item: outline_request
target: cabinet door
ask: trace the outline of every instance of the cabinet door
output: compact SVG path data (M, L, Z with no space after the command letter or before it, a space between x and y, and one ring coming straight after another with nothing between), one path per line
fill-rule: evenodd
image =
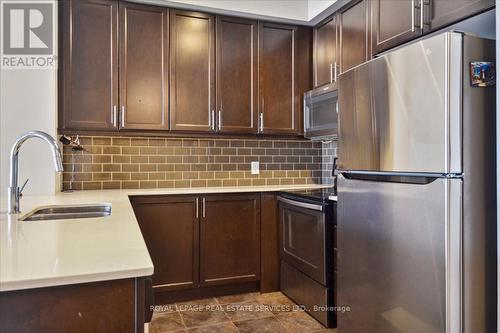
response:
M136 217L154 265L153 283L154 287L163 290L194 288L198 286L199 268L199 249L198 198L191 196L166 196L162 197L135 197L131 199Z
M214 16L206 14L176 10L171 10L170 21L170 81L171 93L170 98L171 130L196 131L210 131L215 130L215 105L214 72L215 57L214 46Z
M260 117L260 132L267 134L296 134L298 130L297 122L298 114L294 101L294 59L295 37L296 27L285 25L269 23L260 23L259 67Z
M258 86L257 49L257 21L228 17L218 17L217 19L216 57L217 61L217 82L216 86L217 96L217 122L218 132L253 133L257 131Z
M340 14L340 70L343 72L364 62L371 57L369 43L369 29L368 0L363 0L357 2L352 6L344 10Z
M337 32L336 17L332 16L314 28L314 47L313 64L314 86L316 87L330 83L334 80L334 75L337 58Z
M202 209L200 245L200 285L218 285L259 280L260 270L260 194L223 194L202 197Z
M372 34L372 45L374 53L380 52L408 41L421 35L422 33L423 19L421 22L421 11L415 6L415 1L402 0L371 0L372 8Z
M425 4L430 3L430 8L428 8L428 18L426 21L428 30L434 30L461 20L479 13L481 12L495 7L495 0L456 0L452 1L446 0L432 0L426 1L422 0Z
M62 63L61 78L59 86L60 97L59 110L59 127L66 129L108 130L117 128L117 121L114 110L118 105L118 75L117 30L118 2L102 0L68 0L60 2L62 13L62 26L60 30L62 45Z
M168 10L165 8L120 2L120 114L120 128L131 129L149 129L153 130L168 129L168 91L167 72L168 64L167 60L168 52Z

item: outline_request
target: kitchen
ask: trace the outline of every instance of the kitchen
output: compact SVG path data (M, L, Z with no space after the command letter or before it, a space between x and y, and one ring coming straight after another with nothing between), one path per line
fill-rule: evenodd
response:
M57 67L47 61L40 68L12 67L16 62L1 62L1 117L0 332L8 332L408 332L494 332L497 327L496 131L495 101L495 1L402 0L184 1L67 0L63 1L2 1L2 60L33 54L57 60Z

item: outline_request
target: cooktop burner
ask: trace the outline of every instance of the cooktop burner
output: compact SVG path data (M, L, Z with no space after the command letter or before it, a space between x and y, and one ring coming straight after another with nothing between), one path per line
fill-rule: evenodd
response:
M332 196L337 196L333 188L322 188L324 189L304 190L289 190L280 192L280 195L294 199L299 200L303 199L318 202L325 203L330 202L329 197Z

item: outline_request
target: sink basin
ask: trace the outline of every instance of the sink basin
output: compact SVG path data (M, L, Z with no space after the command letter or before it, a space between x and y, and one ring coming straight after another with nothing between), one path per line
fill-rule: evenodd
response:
M111 215L111 204L88 204L86 205L62 206L47 206L38 208L19 219L22 221L41 221L48 220L73 219L103 217Z

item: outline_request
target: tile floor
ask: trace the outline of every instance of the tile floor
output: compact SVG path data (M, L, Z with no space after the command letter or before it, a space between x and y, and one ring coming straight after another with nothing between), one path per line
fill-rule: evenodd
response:
M336 329L326 329L319 323L299 308L293 302L280 292L263 294L253 293L234 295L166 305L156 307L150 327L149 333L158 333L175 332L182 333L186 332L195 333L250 333L254 332L285 333L336 333Z

